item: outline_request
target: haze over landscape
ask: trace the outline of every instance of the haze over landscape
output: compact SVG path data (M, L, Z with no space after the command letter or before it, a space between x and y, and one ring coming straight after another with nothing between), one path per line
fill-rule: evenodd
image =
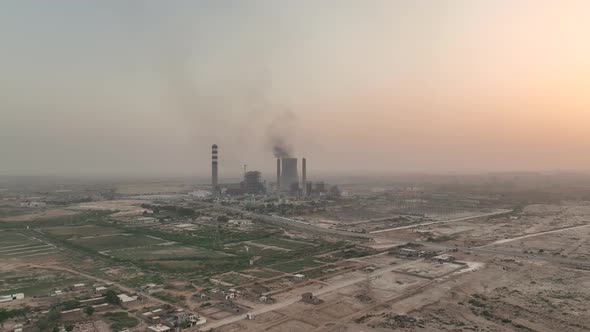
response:
M101 0L0 0L0 332L588 332L590 327L590 0Z
M298 156L308 156L316 171L349 172L364 170L379 172L471 172L540 170L589 170L590 161L590 92L589 1L173 1L25 1L4 1L0 6L1 74L0 85L0 175L59 174L207 174L211 143L220 144L221 172L237 175L243 163L264 171L273 171L273 154L268 137L278 128Z

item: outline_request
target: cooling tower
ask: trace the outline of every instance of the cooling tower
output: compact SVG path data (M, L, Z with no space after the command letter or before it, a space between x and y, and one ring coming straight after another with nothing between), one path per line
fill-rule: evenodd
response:
M290 191L294 184L299 185L299 179L297 167L298 162L297 158L282 158L282 164L281 177L280 182L282 190L286 191Z

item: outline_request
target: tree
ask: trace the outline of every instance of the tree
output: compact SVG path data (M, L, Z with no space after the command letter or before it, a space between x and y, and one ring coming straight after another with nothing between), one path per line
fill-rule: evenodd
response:
M49 325L47 318L43 317L39 319L38 319L36 323L36 327L41 331L43 331L47 329Z
M108 290L105 294L105 298L107 303L115 305L120 305L121 301L114 290Z
M89 306L84 309L84 313L89 316L92 316L95 310L94 307L90 306Z
M75 309L79 307L81 303L79 301L75 300L69 300L64 302L60 305L63 307L63 310L70 310Z
M1 310L0 308L0 327L3 327L4 321L10 318L10 314L8 310L2 308Z
M74 326L70 324L71 325L67 325L65 328L66 331L69 332L73 331L74 327Z
M49 312L47 318L50 323L56 322L60 317L61 315L60 311L55 307L53 307Z

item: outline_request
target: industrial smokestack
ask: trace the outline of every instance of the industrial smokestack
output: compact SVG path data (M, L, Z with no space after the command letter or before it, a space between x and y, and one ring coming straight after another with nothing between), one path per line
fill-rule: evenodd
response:
M281 187L281 161L278 157L277 162L277 180L276 178L277 191L280 191Z
M217 193L218 189L218 147L215 143L213 146L212 144L212 190L214 194Z
M302 185L300 186L302 189L304 193L304 195L307 195L306 188L306 158L302 158Z

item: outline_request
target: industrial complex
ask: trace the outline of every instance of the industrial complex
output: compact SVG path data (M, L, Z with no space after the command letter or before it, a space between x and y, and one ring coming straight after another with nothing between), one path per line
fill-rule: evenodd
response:
M218 196L223 194L232 195L239 195L248 194L252 195L267 194L275 196L302 197L327 194L325 182L315 182L307 181L307 162L306 158L301 158L301 177L299 174L299 159L291 157L279 158L276 159L276 180L267 184L262 178L262 173L259 171L248 171L244 168L243 181L239 183L220 184L218 170L219 164L219 148L217 144L212 145L212 164L211 193ZM334 186L331 191L337 192L338 188Z

